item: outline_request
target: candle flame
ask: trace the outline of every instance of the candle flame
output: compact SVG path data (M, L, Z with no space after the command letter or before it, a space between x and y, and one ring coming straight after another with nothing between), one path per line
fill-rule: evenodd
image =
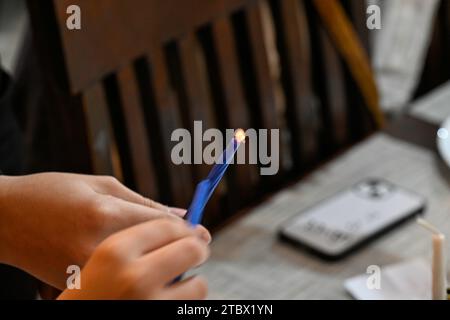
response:
M246 135L243 129L237 129L234 136L238 143L240 143L244 141L246 137Z

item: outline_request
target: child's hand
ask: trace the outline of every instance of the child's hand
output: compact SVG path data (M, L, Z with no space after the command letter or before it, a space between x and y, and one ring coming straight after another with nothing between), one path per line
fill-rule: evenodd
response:
M176 277L190 269L203 263L209 255L208 245L210 238L203 228L192 228L184 222L171 219L158 219L138 225L112 235L99 245L81 272L81 289L67 289L60 295L59 299L205 299L207 292L206 282L198 277L189 278L173 284L171 283Z
M69 265L77 265L82 268L97 245L111 234L149 220L167 217L179 220L184 211L167 207L145 198L129 189L112 177L82 175L59 173L44 173L17 177L0 176L0 262L10 264L27 271L39 279L60 289L65 289L68 275L66 271Z

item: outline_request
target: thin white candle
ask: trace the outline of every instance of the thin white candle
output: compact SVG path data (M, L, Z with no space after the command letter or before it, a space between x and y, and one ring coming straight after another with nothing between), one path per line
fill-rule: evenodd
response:
M447 282L446 276L447 271L446 264L445 236L435 227L428 222L422 219L418 219L417 222L426 229L432 233L433 254L432 263L432 300L447 300Z

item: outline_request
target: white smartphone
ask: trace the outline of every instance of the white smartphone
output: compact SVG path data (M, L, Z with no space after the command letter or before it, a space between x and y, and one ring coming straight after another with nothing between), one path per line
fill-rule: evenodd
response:
M381 179L368 179L347 190L343 191L294 217L281 227L279 234L282 239L306 249L328 260L335 260L339 259L403 222L424 212L426 205L425 199L419 195Z

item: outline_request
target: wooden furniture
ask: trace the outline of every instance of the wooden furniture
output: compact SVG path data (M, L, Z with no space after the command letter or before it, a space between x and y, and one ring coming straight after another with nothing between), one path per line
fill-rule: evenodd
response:
M172 131L178 128L192 129L194 120L202 120L204 128L255 128L280 129L282 165L277 177L263 177L258 175L258 165L234 166L212 200L206 215L206 225L216 225L229 214L300 176L341 149L361 139L374 129L363 95L346 63L312 2L296 0L267 1L263 0L135 0L131 1L113 0L32 0L28 2L35 43L48 85L52 87L52 93L60 98L59 112L68 113L74 122L67 121L59 142L72 143L82 165L74 167L91 173L113 175L144 195L172 205L185 207L189 204L195 183L207 174L209 167L205 165L174 165L170 160ZM70 30L66 27L67 7L75 3L82 9L82 30ZM345 0L344 5L350 17L365 16L365 11L359 0ZM358 18L353 21L364 46L368 47L363 25L366 21ZM90 159L91 167L85 168L86 159Z
M450 52L450 45L449 41L450 33L450 1L441 1L436 16L429 50L428 51L421 80L415 93L416 98L420 97L436 87L442 84L450 79L450 63L448 59Z

